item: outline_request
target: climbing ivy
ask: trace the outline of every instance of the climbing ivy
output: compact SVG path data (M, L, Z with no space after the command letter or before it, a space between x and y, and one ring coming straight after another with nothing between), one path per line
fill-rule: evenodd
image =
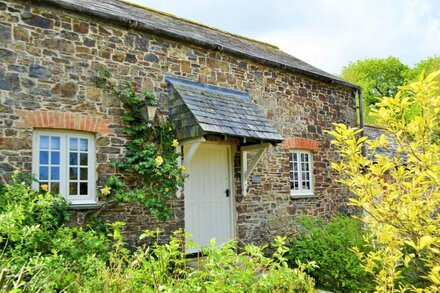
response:
M117 201L127 203L138 202L142 204L155 216L161 220L167 220L173 215L168 202L183 184L185 176L185 167L178 165L179 154L174 151L179 144L174 135L173 127L169 121L161 121L157 119L151 122L146 121L140 110L147 105L154 105L156 98L153 92L144 90L138 93L130 81L126 81L120 87L107 69L101 68L97 70L97 83L108 89L122 101L127 111L122 115L122 119L125 123L124 133L130 138L126 144L126 155L123 160L112 162L121 175L109 177L105 187L101 190L101 194Z

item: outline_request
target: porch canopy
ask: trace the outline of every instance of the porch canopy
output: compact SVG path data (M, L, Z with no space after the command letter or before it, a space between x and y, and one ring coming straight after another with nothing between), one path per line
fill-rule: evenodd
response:
M211 134L224 136L226 138L238 138L240 142L242 196L247 194L247 181L250 175L270 146L282 142L283 138L278 131L261 112L257 105L253 103L248 93L171 77L166 78L169 85L170 98L169 103L169 117L176 129L178 139L184 144L190 144L190 148L184 159L183 165L187 165L196 152L201 142L205 141L205 136ZM249 167L247 155L249 151L257 151Z
M276 144L281 142L283 138L276 129L261 112L256 104L253 103L248 93L215 86L171 77L167 77L166 79L170 87L170 119L175 127L177 132L177 138L181 140L213 134L239 138L243 144L256 143L267 143Z

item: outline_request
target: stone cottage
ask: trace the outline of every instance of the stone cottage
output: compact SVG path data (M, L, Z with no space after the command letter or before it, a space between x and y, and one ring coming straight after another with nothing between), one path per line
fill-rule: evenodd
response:
M182 226L192 233L198 244L204 244L213 236L220 242L235 237L244 242L264 243L272 240L275 235L285 235L291 232L297 216L302 214L330 216L346 205L347 191L336 182L330 163L338 158L337 152L330 144L330 137L323 131L331 129L333 121L356 125L355 95L359 88L281 51L275 46L215 29L167 14L115 0L0 0L0 174L7 181L13 170L24 168L30 170L53 191L63 194L77 212L78 221L92 209L100 208L101 200L96 192L114 171L108 162L123 156L126 139L120 117L124 110L120 100L96 85L94 78L97 67L107 67L119 81L130 80L141 88L153 91L158 95L160 108L175 125L189 176L182 195L177 195L172 203L174 218L162 223L138 205L118 205L100 212L104 219L126 221L125 232L129 241L135 242L142 230L160 227L168 233Z

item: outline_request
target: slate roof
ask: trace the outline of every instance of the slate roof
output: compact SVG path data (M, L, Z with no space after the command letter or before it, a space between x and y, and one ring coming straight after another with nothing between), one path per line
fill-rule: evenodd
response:
M373 140L377 139L383 134L386 136L389 147L386 149L382 148L378 148L376 151L377 154L385 155L392 158L396 155L397 145L397 143L394 137L384 129L374 126L369 126L365 125L363 129L364 129L364 136L366 136ZM376 162L376 158L372 158L374 159L372 160Z
M179 139L203 135L211 133L233 136L234 137L242 137L276 143L281 142L283 138L276 129L261 112L256 104L253 103L248 93L238 91L211 85L170 77L165 78L170 86L170 119L175 125Z
M338 84L358 90L359 86L349 83L338 77L328 73L305 62L282 51L275 46L265 43L219 30L162 12L140 6L130 3L114 0L41 0L43 2L66 9L102 18L128 26L162 35L207 47L211 49L220 50L265 64L287 69L288 70L306 75L326 82Z

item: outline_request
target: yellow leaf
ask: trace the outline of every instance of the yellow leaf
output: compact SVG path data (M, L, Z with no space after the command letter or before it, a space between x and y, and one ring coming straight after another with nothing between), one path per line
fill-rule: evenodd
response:
M428 235L426 236L424 236L420 238L419 243L420 243L419 245L420 249L422 249L427 246L430 246L435 240L436 239Z

